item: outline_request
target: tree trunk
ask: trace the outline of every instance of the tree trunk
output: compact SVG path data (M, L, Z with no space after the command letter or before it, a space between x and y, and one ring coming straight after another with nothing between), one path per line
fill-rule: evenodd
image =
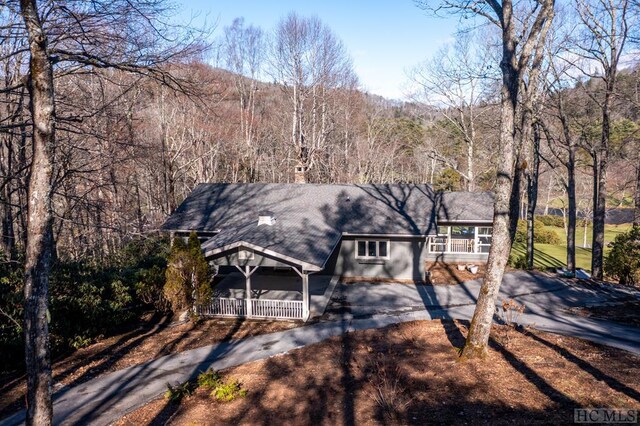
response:
M567 173L568 218L567 235L567 268L574 276L576 268L575 259L576 250L575 246L576 228L576 194L575 171L575 157L576 151L574 143L569 142L568 158L566 163Z
M531 270L534 268L534 235L535 231L534 226L534 218L538 195L539 166L540 164L540 130L538 125L534 123L533 132L533 160L532 169L528 179L528 188L527 225L527 268Z
M512 245L512 241L510 233L510 207L512 184L512 179L514 175L514 117L518 96L518 73L514 63L516 48L513 35L514 31L512 17L512 3L504 1L502 14L503 31L503 54L500 66L502 71L501 106L501 127L498 156L500 160L498 164L496 181L493 223L493 238L488 260L486 273L480 290L476 306L465 345L462 352L462 358L484 357L487 352L488 343L495 310L495 304Z
M27 378L27 424L46 425L51 424L52 418L51 391L51 369L49 349L48 312L48 289L52 247L52 161L55 142L55 109L53 72L47 49L47 37L43 30L37 11L36 0L20 0L20 7L28 34L30 53L30 72L29 87L33 125L33 153L31 171L29 182L27 236L25 259L24 307L25 355Z
M11 205L11 193L9 189L9 184L7 183L3 189L3 197L2 229L2 251L8 260L16 260L15 240L13 208Z
M518 222L521 216L520 204L522 196L522 183L525 177L521 155L523 154L521 149L516 160L513 176L512 188L510 192L509 209L509 218L510 216L509 229L510 239L513 240L516 234ZM514 150L515 152L515 139L514 141Z
M636 168L636 187L634 197L634 213L633 226L640 226L640 164L640 160L639 158Z
M592 247L592 259L591 266L593 279L598 280L603 280L603 266L604 240L606 209L606 174L608 161L610 128L610 109L612 92L608 86L602 109L602 130L601 141L598 154L594 161L597 165L597 173L594 174L594 193Z

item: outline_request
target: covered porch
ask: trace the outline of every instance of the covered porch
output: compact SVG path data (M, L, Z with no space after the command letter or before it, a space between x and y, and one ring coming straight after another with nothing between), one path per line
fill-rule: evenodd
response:
M323 313L332 291L332 276L314 275L321 271L320 267L244 241L209 250L205 249L205 256L222 274L222 279L214 286L214 295L209 303L198 307L198 314L208 316L240 317L262 319L300 320L307 321L314 315Z
M437 235L428 237L428 245L429 253L434 253L471 254L488 254L492 241L492 225L475 226L477 225L459 224L461 225L442 225L437 227Z
M210 304L200 308L199 314L209 316L243 317L261 319L306 320L323 314L329 300L337 279L329 275L314 275L306 274L307 282L308 306L305 310L305 287L303 282L304 276L291 268L258 267L249 278L250 291L247 290L247 278L245 269L225 274L223 278L214 288L214 295Z

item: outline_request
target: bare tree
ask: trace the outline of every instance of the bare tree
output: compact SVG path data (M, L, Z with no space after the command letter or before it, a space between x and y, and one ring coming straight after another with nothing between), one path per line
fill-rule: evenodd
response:
M20 9L28 34L30 58L29 67L29 91L33 124L33 154L31 172L29 179L29 192L26 254L25 259L24 307L25 357L27 373L27 424L46 425L52 423L51 384L51 368L49 350L49 336L47 316L48 302L48 284L51 265L52 241L52 207L51 198L53 162L53 152L55 148L55 106L53 68L49 55L48 37L43 28L35 0L21 0Z
M259 89L258 84L258 79L261 75L266 45L264 34L260 28L250 25L245 27L243 18L236 18L230 27L224 27L224 33L223 50L224 50L227 68L235 73L234 78L236 91L238 96L240 127L240 131L244 147L240 156L245 164L245 179L250 182L256 179L255 171L257 158L255 142L256 124L256 95Z
M574 130L576 124L571 122L571 111L569 111L568 90L572 81L570 75L573 65L566 58L570 53L566 52L567 44L567 39L556 31L553 38L550 42L547 51L549 70L548 76L546 80L547 102L546 114L540 121L550 151L555 159L566 168L566 175L562 175L558 179L565 188L568 199L566 235L567 241L567 268L571 274L575 274L576 267L575 254L576 240L576 168L577 152L579 147L578 138ZM549 159L544 158L551 168L555 168L557 164Z
M640 158L636 165L636 186L634 194L634 209L633 226L640 226Z
M632 6L629 0L614 1L610 0L577 0L576 9L581 25L575 43L577 55L584 59L583 74L590 78L600 79L603 85L597 85L597 92L586 91L598 105L601 111L601 133L599 141L588 148L593 158L593 225L592 248L592 277L600 281L603 277L604 233L605 229L606 203L607 192L606 188L611 132L611 121L612 107L615 95L621 58L625 51L630 27L636 24L635 13L632 13Z
M455 1L441 1L436 9L480 17L497 27L501 32L502 58L500 64L502 74L501 97L501 127L498 151L500 159L497 169L495 192L493 240L489 255L485 277L482 285L462 356L466 358L484 357L487 351L487 347L499 290L512 245L511 226L512 221L511 204L515 167L515 150L516 146L515 125L522 81L531 64L532 55L537 46L545 43L545 38L554 15L554 0L538 2L520 2L516 5L510 0L498 1L488 0L479 2Z
M96 2L69 1L64 3L46 3L40 10L35 0L6 3L10 12L19 13L24 21L24 28L17 27L14 36L28 38L29 68L27 83L30 102L33 152L28 185L28 219L26 227L27 237L25 259L24 304L25 356L27 373L28 397L27 424L50 424L52 420L51 397L51 373L47 316L49 275L54 248L52 226L52 196L55 188L54 173L57 159L56 130L83 117L64 117L56 107L55 80L78 73L92 73L95 69L111 68L138 73L184 88L183 84L159 66L171 60L178 60L188 52L201 51L203 45L189 35L182 38L175 28L162 23L167 10L162 2L142 2L120 1ZM22 54L22 50L17 50L10 55Z
M491 64L491 57L488 46L480 41L479 36L473 37L471 32L460 32L452 45L443 47L428 61L414 69L409 77L423 89L419 97L440 108L444 118L450 125L443 128L450 130L447 135L450 140L460 138L466 146L465 160L466 169L459 168L457 163L450 159L444 161L465 178L467 190L471 191L475 190L475 157L479 138L478 131L478 121L481 115L490 110L480 105L494 96L491 83L495 78ZM447 157L440 154L443 159Z
M328 136L333 130L330 99L337 89L351 84L353 77L352 63L342 44L331 31L317 17L303 18L292 12L278 24L275 32L271 58L271 74L282 86L291 103L291 140L295 149L297 166L300 170L298 176L305 182L309 172L319 160L319 153L326 153Z

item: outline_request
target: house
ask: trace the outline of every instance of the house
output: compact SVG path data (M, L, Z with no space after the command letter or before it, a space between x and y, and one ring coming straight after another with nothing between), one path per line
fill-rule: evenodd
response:
M266 316L264 305L251 298L251 280L255 270L271 268L287 269L298 275L302 283L302 299L293 312L290 304L273 303L270 311L282 309L280 317L309 318L309 274L336 275L364 280L380 279L421 281L425 279L425 263L438 259L448 262L486 262L491 241L493 199L490 193L438 192L427 185L409 184L361 185L326 184L200 184L193 191L161 227L173 235L186 236L194 230L201 238L203 251L210 264L220 268L234 268L240 270L246 282L245 300L221 301L213 308L247 316Z

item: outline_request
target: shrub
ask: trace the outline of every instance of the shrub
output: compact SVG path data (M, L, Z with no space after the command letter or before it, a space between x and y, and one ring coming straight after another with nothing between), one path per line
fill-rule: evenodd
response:
M193 384L188 381L174 387L167 383L167 389L165 392L164 397L171 402L178 403L185 397L191 396L194 392L194 388Z
M241 388L241 385L236 381L232 381L230 382L224 382L215 387L211 393L211 396L218 400L224 402L229 402L239 397L244 397L247 395L247 391Z
M155 302L161 298L168 250L168 239L152 237L130 241L115 253L99 261L89 258L78 261L59 259L53 265L50 277L50 334L52 357L87 345L101 336L122 330L122 326L136 319L145 309L158 306ZM0 262L0 308L8 315L0 315L0 346L2 350L2 361L1 371L9 371L23 366L22 304L23 276L22 266L15 263L5 264Z
M640 226L634 226L632 229L625 233L617 235L613 243L611 243L611 250L605 259L604 266L606 273L621 284L632 285L636 285L640 284Z
M510 254L508 261L508 265L516 269L527 269L527 260L525 255L520 255Z
M507 300L503 300L502 303L501 308L498 312L501 318L505 324L513 327L517 326L521 315L524 313L525 308L525 304L520 304L512 299Z
M224 382L220 374L213 370L210 369L198 375L197 382L199 388L203 388L207 390L211 390L210 396L222 402L228 402L238 397L246 397L247 391L243 389L238 381L234 381Z
M0 316L0 345L2 356L2 367L0 367L0 371L6 371L23 363L24 356L22 320L23 316L23 269L14 263L4 262L0 262L0 307L3 312Z
M541 227L537 227L537 224L534 230L534 243L544 244L548 244L557 245L562 243L559 237L556 232L545 228L544 225Z
M222 383L222 379L220 375L216 372L210 369L198 375L197 380L198 387L209 389L213 389Z
M555 245L562 243L556 232L545 227L544 223L540 221L536 218L534 221L534 243L543 244L551 244ZM518 220L518 223L514 243L526 244L527 238L527 223L523 220Z
M536 216L536 219L546 226L550 226L563 228L564 226L564 222L562 216L554 215L543 215L539 216Z

